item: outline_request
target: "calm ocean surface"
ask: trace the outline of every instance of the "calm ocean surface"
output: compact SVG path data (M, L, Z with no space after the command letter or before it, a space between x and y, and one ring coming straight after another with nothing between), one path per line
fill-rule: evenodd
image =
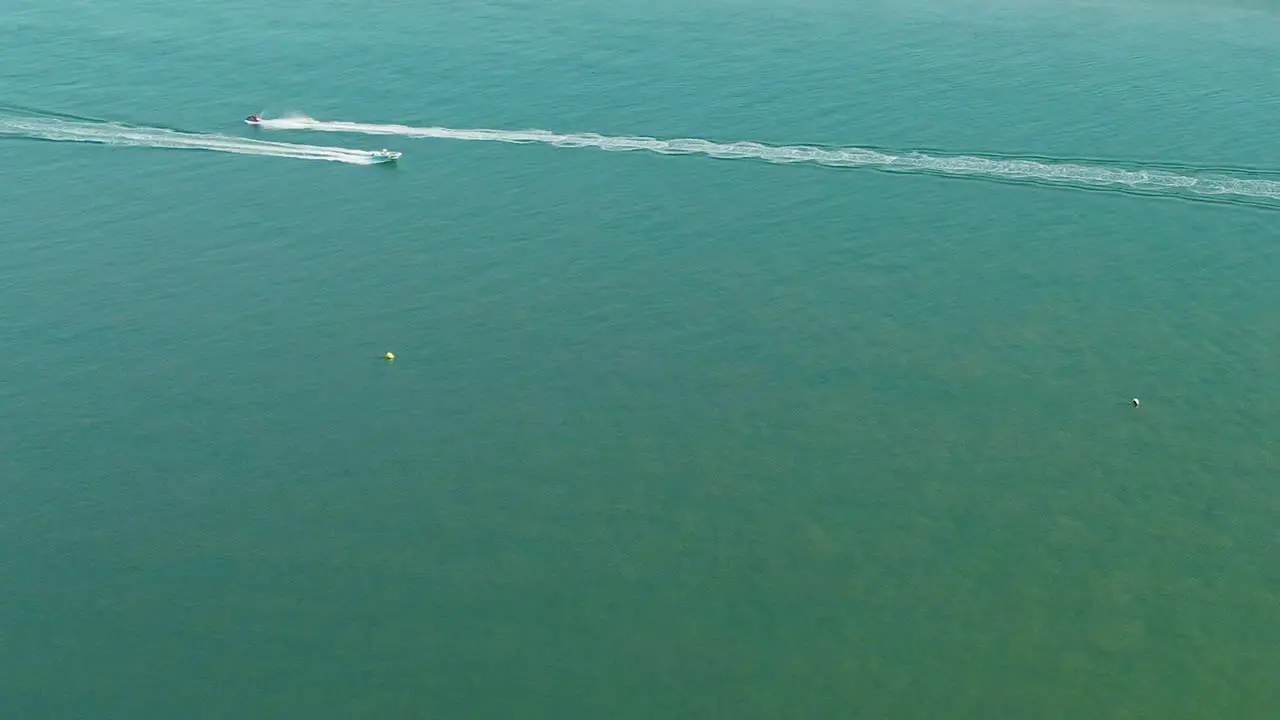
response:
M115 718L896 718L1269 718L1280 703L1280 231L1280 5L1274 2L709 0L350 2L0 0L0 715L14 719ZM381 146L405 153L397 165L361 165ZM240 119L311 117L253 129Z

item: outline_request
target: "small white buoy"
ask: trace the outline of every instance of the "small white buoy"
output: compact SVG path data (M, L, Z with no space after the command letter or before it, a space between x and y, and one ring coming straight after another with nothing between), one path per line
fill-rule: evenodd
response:
M386 360L391 361L395 360L395 355L391 352L387 352L384 356ZM1136 400L1135 403L1136 405Z
M1133 398L1131 402L1134 407L1138 407L1140 403L1139 399L1137 398Z

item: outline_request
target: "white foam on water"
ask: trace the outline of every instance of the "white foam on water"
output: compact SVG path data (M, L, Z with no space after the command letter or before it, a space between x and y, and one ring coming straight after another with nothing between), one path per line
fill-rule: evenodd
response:
M401 137L550 145L558 147L582 147L610 151L640 151L672 155L699 155L722 159L748 159L781 164L804 163L837 168L867 168L884 171L909 172L1088 188L1110 188L1144 193L1268 203L1280 202L1280 179L1239 177L1208 170L1198 172L1193 169L1172 171L1160 168L1011 157L955 156L911 151L895 152L856 147L829 148L803 145L780 146L748 141L726 143L694 138L663 139L643 136L609 136L592 133L559 133L543 130L462 129L317 120L302 115L261 121L264 129L391 135Z
M170 129L128 125L111 122L85 121L54 117L26 116L0 117L0 137L20 138L64 142L78 142L133 147L198 150L305 160L317 160L366 165L380 162L373 152L335 147L306 145L241 138L216 134L188 133Z

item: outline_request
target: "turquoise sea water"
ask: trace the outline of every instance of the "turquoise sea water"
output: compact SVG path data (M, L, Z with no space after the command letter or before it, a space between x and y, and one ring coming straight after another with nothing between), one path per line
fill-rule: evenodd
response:
M1280 355L1279 117L1280 5L1260 2L870 2L747 0L466 3L0 2L0 706L9 718L809 718L1267 718L1280 700L1280 535ZM240 118L254 113L407 128L405 135L247 127ZM387 147L406 153L396 166L361 166L359 152Z

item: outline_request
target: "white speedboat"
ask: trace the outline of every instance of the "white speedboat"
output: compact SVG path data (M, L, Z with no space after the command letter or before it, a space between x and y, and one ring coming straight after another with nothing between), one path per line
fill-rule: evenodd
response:
M246 118L244 122L251 125L261 125L263 119L257 114L252 114Z
M375 162L383 163L388 162L393 162L397 160L402 156L401 152L383 149L372 153L372 157Z

